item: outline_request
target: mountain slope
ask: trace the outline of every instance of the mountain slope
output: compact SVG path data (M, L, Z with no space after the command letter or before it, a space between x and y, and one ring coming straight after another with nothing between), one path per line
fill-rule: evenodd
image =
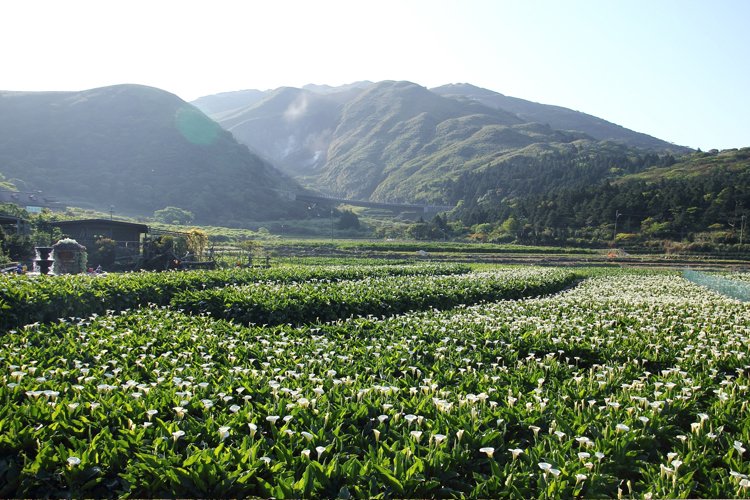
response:
M38 189L70 205L106 209L113 205L118 212L136 215L149 215L155 210L172 205L193 211L200 222L237 223L242 220L278 216L286 213L292 205L273 190L295 185L266 162L255 155L195 107L162 90L134 85L120 85L77 92L0 92L0 172L27 190Z
M689 153L689 148L678 146L647 135L630 130L597 117L558 106L541 104L505 95L468 84L450 84L431 89L440 96L476 101L492 108L504 110L515 114L525 121L544 123L555 129L582 132L598 140L610 140L636 147L661 151L669 151L677 153Z
M379 201L403 201L425 199L420 194L415 175L418 171L431 177L448 173L460 162L436 164L442 171L431 168L429 159L448 148L455 150L450 160L476 153L456 145L489 127L505 129L522 124L521 120L510 114L472 103L467 104L443 98L418 85L408 82L381 82L371 87L346 105L328 152L328 162L322 170L317 185L351 197L368 198ZM492 146L493 151L503 147L499 140ZM445 198L439 197L429 201L444 202ZM392 187L397 185L401 188L396 193Z
M261 100L265 97L266 92L252 89L247 90L227 92L199 98L191 103L208 115L215 117L247 106Z
M292 175L303 176L308 175L326 163L327 151L334 130L338 123L341 105L335 98L301 89L291 88L281 88L264 94L263 98L248 105L234 110L215 115L225 129L231 132L240 141L246 144L272 162L280 169Z
M663 180L686 179L702 176L714 175L719 172L728 174L750 172L750 147L738 149L733 149L721 151L714 150L707 152L697 152L683 157L677 162L662 166L657 166L647 169L642 172L622 177L621 181L625 182L641 180L651 182L659 182Z

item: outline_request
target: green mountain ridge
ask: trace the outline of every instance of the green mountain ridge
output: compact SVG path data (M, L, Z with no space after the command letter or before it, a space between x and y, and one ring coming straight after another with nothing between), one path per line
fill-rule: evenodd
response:
M475 101L495 109L501 109L515 114L525 121L547 124L554 129L583 132L595 139L619 142L635 147L665 151L680 154L690 152L689 148L678 146L642 133L636 132L594 116L581 112L558 106L537 103L505 95L468 84L451 84L429 89L441 96Z
M690 150L624 128L593 116L559 107L534 103L465 84L451 85L429 89L410 82L386 81L375 83L366 82L346 87L308 86L304 89L283 88L267 93L268 98L214 117L243 142L307 186L331 195L376 201L454 204L464 199L459 185L475 171L498 168L502 171L509 162L527 162L539 153L567 151L572 143L592 154L609 149L604 143L612 142L611 148L663 154L684 154ZM526 184L526 180L496 175L493 181L505 185ZM298 111L294 121L285 117L293 108ZM304 109L295 102L315 103ZM282 104L277 97L280 92L286 97ZM202 102L212 101L208 95Z
M240 223L247 219L267 218L287 214L292 208L292 203L280 196L278 190L295 189L296 183L276 170L271 164L255 155L194 106L163 90L137 85L119 85L76 92L0 92L0 172L22 189L39 190L69 205L106 210L113 205L117 212L129 215L150 215L156 210L169 206L178 206L193 212L198 222Z
M441 123L474 115L475 120L496 124L513 125L521 123L515 116L499 111L494 111L479 105L466 106L459 102L442 98L415 84L407 82L382 82L369 88L345 106L340 121L328 150L328 162L323 168L316 186L321 185L350 197L372 199L376 201L405 201L410 198L417 199L417 189L409 189L404 197L383 189L383 185L395 175L400 177L415 158L424 158L448 144L453 144L455 139L444 140L440 131L451 132L450 127L440 127Z

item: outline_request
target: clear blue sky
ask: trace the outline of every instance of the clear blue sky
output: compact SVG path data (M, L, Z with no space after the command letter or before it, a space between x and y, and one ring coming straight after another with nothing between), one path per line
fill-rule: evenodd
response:
M119 83L138 83L162 88L189 100L212 93L252 88L265 89L311 83L337 85L360 80L409 80L427 87L464 81L511 96L576 109L677 144L706 149L750 146L750 0L279 0L258 1L230 0L11 0L0 4L1 90L78 90Z

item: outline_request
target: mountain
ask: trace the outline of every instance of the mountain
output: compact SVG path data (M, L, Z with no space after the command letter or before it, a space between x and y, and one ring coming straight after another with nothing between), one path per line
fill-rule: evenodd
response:
M444 86L431 90L410 82L385 81L376 83L364 82L343 87L307 86L303 89L283 88L266 92L264 98L219 114L211 114L212 95L194 102L244 143L307 186L332 195L377 201L455 204L469 195L483 196L474 189L465 190L466 184L480 178L497 184L481 186L489 191L515 192L516 187L527 191L534 182L523 171L524 165L547 165L553 157L555 162L571 162L562 169L574 170L604 152L608 159L590 170L600 176L590 182L610 174L600 166L621 158L649 154L682 154L690 150L629 130L596 117L559 107L537 104L465 84ZM584 182L580 176L565 173L564 177Z
M478 102L495 109L501 109L515 114L524 121L547 124L554 129L575 131L584 133L595 139L613 141L640 148L677 153L689 153L689 148L681 147L639 132L635 132L597 117L558 106L541 104L505 95L468 84L450 84L430 89L439 95L456 99L465 99Z
M478 133L486 133L493 145L491 149L497 151L509 143L524 142L512 127L523 124L521 120L511 114L472 103L464 103L441 97L418 85L408 82L381 82L368 88L344 107L328 151L328 159L314 185L349 197L371 199L377 201L422 201L447 202L444 196L425 195L436 178L454 174L462 162L450 160L479 153L478 149L462 148L462 142ZM433 160L447 149L454 150L448 159Z
M157 210L171 205L192 211L199 223L240 224L243 220L275 217L288 213L293 207L278 191L296 187L295 183L275 169L271 164L254 154L194 106L163 90L137 85L119 85L76 92L0 92L0 173L24 190L39 190L69 205L108 210L112 204L117 212L132 215L150 215Z

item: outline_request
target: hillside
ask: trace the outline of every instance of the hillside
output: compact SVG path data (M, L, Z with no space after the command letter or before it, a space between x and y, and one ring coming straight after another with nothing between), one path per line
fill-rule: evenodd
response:
M748 242L746 209L750 206L750 147L737 150L715 151L707 153L696 152L676 159L670 156L624 157L610 165L618 165L616 174L588 184L557 179L555 188L509 192L467 188L463 193L467 201L454 213L468 225L481 228L488 239L547 244L595 244L610 243L617 234L617 244L628 247L650 243L660 245L662 240L683 241L691 250L714 249L719 245ZM532 164L524 170L534 172L543 180L561 174L551 162L545 168ZM465 186L480 186L493 182L486 178L476 178ZM600 160L593 164L601 169L601 173L609 169L607 163ZM613 150L607 155L600 153L599 158L616 158ZM478 192L485 192L485 196L477 196ZM642 165L651 165L644 170Z
M107 210L112 204L116 212L132 215L150 215L156 210L169 206L177 206L194 212L197 222L235 224L244 220L274 217L288 213L293 206L272 189L286 189L294 184L271 165L254 154L196 108L172 94L155 88L133 85L120 85L77 92L0 92L0 173L24 190L40 190L68 205Z
M557 153L566 158L571 148L585 152L572 159L579 163L602 151L617 150L616 156L636 155L648 152L681 154L690 150L624 128L595 117L563 108L532 103L468 85L453 85L430 90L410 82L387 81L375 83L364 82L346 87L308 86L304 89L283 88L267 92L264 99L212 116L238 139L308 186L333 195L380 201L452 204L464 200L465 189L459 187L469 178L491 178L496 184L483 186L489 190L500 187L512 190L531 181L524 173L506 166L534 163L542 156ZM209 113L213 97L209 96L195 102ZM488 169L499 169L495 176L480 174ZM594 182L603 178L597 169L597 177L583 182ZM571 163L566 167L574 170L577 164ZM513 170L511 178L503 173Z
M541 123L546 124L555 129L582 132L598 140L614 141L630 146L659 151L668 151L674 153L689 153L689 148L681 147L639 132L635 132L597 117L558 106L541 104L505 95L468 84L450 84L430 89L439 95L456 99L475 101L495 109L501 109L515 114L524 121Z
M235 91L222 93L200 98L191 103L199 108L205 113L212 116L219 116L223 113L246 107L262 99L267 94L263 91L250 89L249 90Z
M328 163L322 168L317 184L350 197L369 198L378 201L405 201L422 199L421 177L416 171L426 159L445 148L455 146L464 135L487 125L507 127L520 124L520 120L509 114L476 105L469 106L435 95L423 87L407 82L382 82L367 89L345 106L328 151ZM410 182L408 186L401 185L399 192L388 187L405 181ZM443 174L430 167L431 175ZM429 201L444 201L436 198Z
M670 165L650 168L638 173L622 177L621 182L625 182L642 180L652 182L659 182L664 180L689 179L701 176L710 176L720 172L728 174L741 174L750 171L750 148L740 148L721 151L715 150L707 152L698 152L682 157L679 162Z

